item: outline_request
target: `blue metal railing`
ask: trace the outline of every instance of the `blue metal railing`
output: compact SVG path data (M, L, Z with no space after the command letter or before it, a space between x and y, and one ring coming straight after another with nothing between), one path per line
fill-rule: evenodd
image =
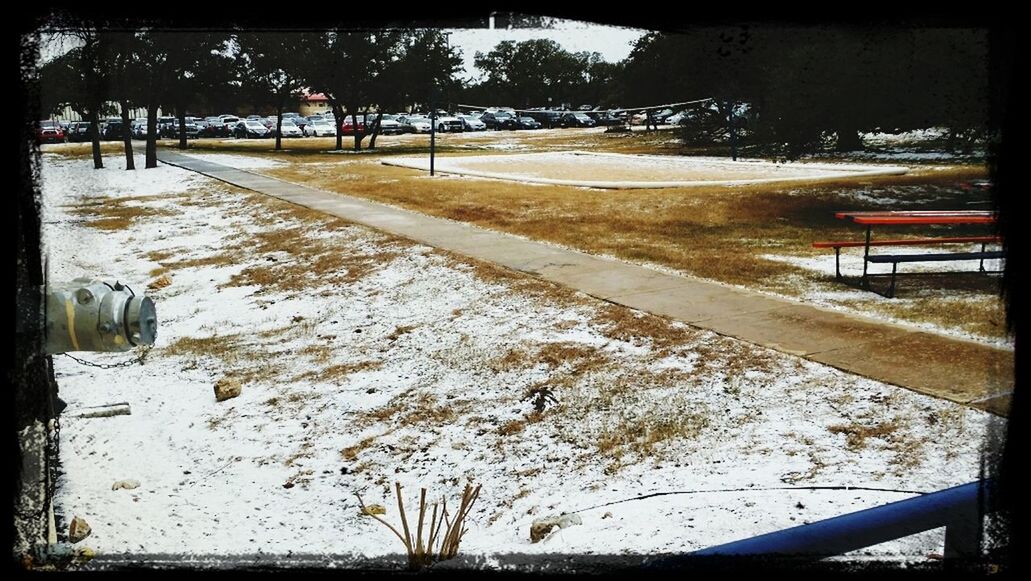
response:
M979 481L864 510L700 550L686 555L665 558L649 563L650 567L674 567L687 564L696 557L737 556L781 556L817 559L840 554L945 526L945 558L974 557L980 553L980 534L985 507L990 507L990 481Z

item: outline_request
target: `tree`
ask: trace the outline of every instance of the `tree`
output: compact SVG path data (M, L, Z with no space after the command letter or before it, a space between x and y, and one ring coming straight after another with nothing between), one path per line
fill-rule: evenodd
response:
M386 62L382 73L376 82L370 85L370 95L379 112L371 128L369 148L374 148L379 129L383 111L389 109L403 109L407 104L430 103L435 100L446 102L461 86L455 75L461 68L462 60L459 50L449 47L444 33L436 30L418 29L401 32L393 58Z
M351 117L354 128L354 150L359 151L367 131L359 131L358 115L360 111L367 121L369 106L375 103L380 84L386 81L385 73L392 62L400 58L404 32L398 30L355 31L336 29L323 34L312 42L306 43L306 81L313 90L325 94L332 108L338 129L337 149L341 149L342 140L339 129L344 116L344 109Z
M108 111L106 104L109 91L109 79L105 63L108 46L93 28L81 28L70 33L80 41L80 45L45 64L40 71L41 110L53 113L67 106L79 114L90 123L90 132L94 169L103 169L103 163L100 147L99 122L100 116Z
M893 132L943 125L952 128L949 133L967 138L984 132L987 121L987 34L975 29L944 29L789 27L764 28L740 27L693 28L677 34L652 33L638 40L618 77L621 97L633 104L650 104L659 101L713 97L717 103L749 103L751 139L782 148L790 156L816 150L832 135L838 150L862 149L861 133L874 130Z
M99 41L109 47L107 51L108 57L106 66L109 73L112 96L118 101L122 122L123 136L123 148L126 161L126 170L135 170L132 142L132 129L129 115L131 104L138 101L140 93L137 81L139 73L136 50L136 37L132 32L103 30L98 32Z
M273 35L252 32L240 34L236 37L239 56L244 71L242 82L246 92L252 94L257 102L268 104L275 108L277 117L275 150L281 150L281 138L282 116L284 108L288 103L298 98L304 85L304 71L302 63L304 38L297 34L286 33Z

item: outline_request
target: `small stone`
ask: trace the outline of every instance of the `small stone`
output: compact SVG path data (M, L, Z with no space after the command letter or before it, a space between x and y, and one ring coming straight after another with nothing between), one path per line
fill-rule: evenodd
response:
M72 543L78 543L90 535L91 529L86 521L77 516L74 516L69 527L69 541Z
M147 286L148 289L153 290L164 288L172 284L172 281L170 277L166 275L162 275L156 279L150 282Z
M293 317L291 319L293 323L298 323L304 320L303 316L298 315Z
M360 514L365 515L382 515L386 514L386 509L383 505L375 504L370 505L366 505L363 509L360 510Z
M295 486L293 482L289 481L287 481L287 482L283 484L283 487L287 489L293 488Z
M533 521L530 530L530 538L531 542L536 543L544 539L556 528L561 529L576 525L582 525L582 520L579 515L573 514L563 514L561 515L547 517Z
M126 479L117 481L112 485L112 490L127 489L134 489L139 487L140 485L139 481L132 479Z
M214 386L214 390L216 401L220 402L229 399L234 398L240 395L243 388L237 380L229 378L221 378Z

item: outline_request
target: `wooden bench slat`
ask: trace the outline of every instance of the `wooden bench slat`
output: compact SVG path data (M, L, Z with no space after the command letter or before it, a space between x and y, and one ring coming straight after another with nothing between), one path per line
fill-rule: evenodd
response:
M997 236L972 236L968 237L933 238L911 239L874 240L870 242L870 246L893 246L916 245L926 245L956 243L997 243L1001 242L1001 237ZM821 248L862 247L866 245L865 241L821 241L812 243L812 247Z
M970 252L927 254L903 255L872 255L867 258L868 262L879 263L894 263L917 262L972 260L979 260L1000 259L1004 258L1005 253L1002 251L991 251L987 252Z

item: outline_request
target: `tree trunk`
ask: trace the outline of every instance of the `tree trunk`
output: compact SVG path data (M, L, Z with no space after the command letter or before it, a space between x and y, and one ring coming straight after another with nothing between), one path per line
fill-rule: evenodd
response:
M157 104L148 104L147 111L148 115L147 120L146 154L145 159L145 168L149 169L157 167L156 149L157 133Z
M185 108L181 106L177 106L177 117L179 128L179 143L178 148L185 151L188 147L188 140L185 125Z
M132 133L131 122L129 118L129 102L125 100L120 101L121 115L123 127L123 141L126 160L126 170L135 170L132 143Z
M99 112L95 109L89 112L90 131L92 146L92 153L94 165L94 169L103 169L103 165L100 144Z
M371 133L370 143L368 147L370 149L375 149L375 143L381 127L380 126L383 114L381 110L377 115L377 116L373 124L373 130Z
M836 149L840 152L855 151L860 151L864 150L862 141L857 130L852 127L840 127L836 129L837 139Z
M953 128L948 128L946 135L945 151L950 154L955 152L957 140L956 130Z
M352 119L354 139L353 151L361 151L361 144L362 136L359 130L357 122L357 116L355 107L348 107L352 111L351 115Z
M342 108L335 104L331 103L335 126L335 150L342 150L342 121L344 118Z
M281 143L281 134L282 122L283 104L281 98L277 104L277 118L275 142L275 150L278 151L282 150Z

